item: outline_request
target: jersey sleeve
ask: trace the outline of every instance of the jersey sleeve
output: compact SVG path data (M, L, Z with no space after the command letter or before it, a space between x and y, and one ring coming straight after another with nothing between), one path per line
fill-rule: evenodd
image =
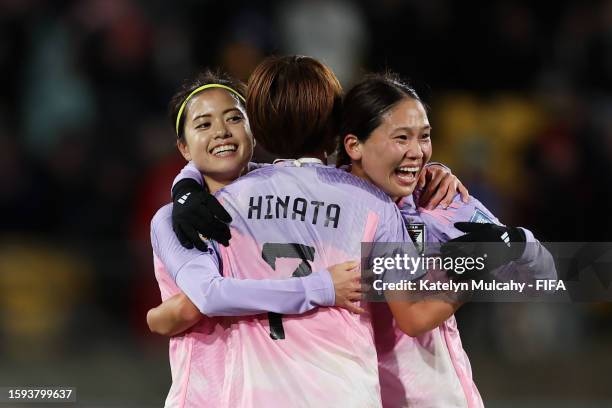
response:
M423 208L419 208L419 212L428 229L428 233L432 234L436 241L442 242L446 242L465 234L464 232L454 227L454 223L461 222L492 223L498 225L503 225L480 201L471 196L466 204L463 201L458 193L446 210L440 205L431 211Z
M518 273L522 281L546 280L557 279L557 272L553 257L541 242L535 238L534 234L529 229L521 228L524 232L526 237L526 243L525 250L519 259L499 268L493 273L502 278L509 279Z
M462 202L459 195L456 195L451 205L446 209L439 207L433 210L421 210L431 233L435 235L443 243L465 234L454 227L454 222L468 222L491 223L503 225L482 203L471 196L467 204ZM556 279L557 274L553 258L549 251L537 240L531 231L522 228L526 236L526 245L525 250L520 258L496 269L492 274L503 279L519 276L527 280L540 279Z
M270 166L272 164L266 163L261 163L249 162L248 165L247 169L247 173L264 167Z
M397 206L392 203L387 203L383 209L381 222L378 225L374 238L375 242L391 242L396 243L411 242L401 213Z
M187 249L181 246L172 229L170 218L169 206L165 206L153 219L151 226L151 240L154 253L166 267L168 272L179 288L183 291L202 313L208 316L231 316L250 315L268 312L287 314L301 314L320 306L333 306L335 302L335 293L330 273L326 270L319 271L304 277L281 279L246 280L222 277L220 273L219 257L209 244L209 252L202 252L196 249Z
M178 174L175 178L171 187L170 193L172 197L172 190L175 185L180 181L187 178L191 178L203 186L205 185L201 172L195 166L192 161L189 161Z

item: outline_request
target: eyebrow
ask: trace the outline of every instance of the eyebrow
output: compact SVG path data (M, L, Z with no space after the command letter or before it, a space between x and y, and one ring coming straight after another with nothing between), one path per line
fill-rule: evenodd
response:
M212 115L207 113L205 114L201 114L194 117L192 121L194 121L194 122L199 119L212 116ZM231 111L233 111L235 110L241 113L242 115L242 110L241 112L239 108L233 107L234 108L229 108L223 111L222 114L225 114Z
M400 131L407 131L409 132L416 128L408 127L399 127L394 129L393 128L393 132ZM420 130L431 130L432 128L432 126L430 125L426 125L422 127L421 126ZM418 128L417 129L418 131Z

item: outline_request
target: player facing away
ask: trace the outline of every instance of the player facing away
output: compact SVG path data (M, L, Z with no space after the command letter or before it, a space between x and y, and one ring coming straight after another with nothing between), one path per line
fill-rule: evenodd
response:
M186 325L171 328L178 333L198 322L187 334L170 339L170 360L173 383L166 401L165 407L199 407L219 404L224 376L228 341L229 322L212 316L255 314L270 311L295 314L304 313L318 306L340 306L356 312L362 311L350 301L359 298L360 286L356 281L359 275L354 265L340 264L299 278L248 280L224 278L219 274L219 259L213 248L202 251L182 247L172 231L171 206L164 206L153 218L151 232L155 272L163 299L167 299L180 291L179 287L189 284L190 275L197 274L202 292L200 307L209 317L203 318L197 309L197 319L193 320L191 309L182 308L174 310L181 319L169 319L175 322L192 322ZM171 106L173 120L177 123L178 147L187 158L201 165L201 169L207 173L206 182L214 192L243 173L252 154L253 143L244 109L244 101L240 93L241 85L220 74L205 72L176 94ZM230 217L216 201L210 201L209 206L223 221ZM159 320L156 327L162 331L168 323L154 311L148 314L148 320Z
M509 234L511 242L496 264L488 267L500 266L492 272L499 277L521 276L525 279L550 279L556 275L554 263L551 255L527 229L504 226L477 200L471 196L467 203L456 198L448 208L440 207L431 210L417 207L419 191L415 196L405 194L406 188L432 155L431 130L425 109L416 92L393 75L369 75L348 91L345 97L341 123L339 153L340 164L350 164L351 172L369 179L396 200L411 231L420 235L418 242L427 255L428 245L456 240L478 242L502 242L503 233ZM461 304L430 300L418 302L371 303L378 358L382 399L384 407L482 407L483 403L472 377L469 360L463 348L453 313ZM409 320L414 324L401 328L402 323L393 319L392 308L418 311L424 303L429 303L429 313L419 313L422 318ZM403 171L397 173L398 163L403 165ZM481 254L463 254L475 257Z

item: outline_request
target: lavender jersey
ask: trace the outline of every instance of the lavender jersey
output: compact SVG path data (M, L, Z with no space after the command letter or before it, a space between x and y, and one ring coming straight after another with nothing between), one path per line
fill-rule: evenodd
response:
M181 336L171 337L169 347L172 384L164 407L189 407L220 406L225 374L228 370L226 355L231 322L216 316L233 315L248 315L270 311L281 313L303 313L317 306L330 306L334 304L334 289L328 272L324 270L303 277L269 280L232 279L221 276L218 256L210 244L209 251L204 253L196 249L186 249L181 246L172 229L171 216L171 205L166 205L157 212L151 223L151 239L154 256L154 268L163 301L183 290L206 317Z
M408 238L399 210L386 194L366 182L343 171L318 164L301 164L289 161L255 170L220 191L217 196L232 217L230 247L221 249L224 275L243 279L286 278L290 276L305 276L324 266L360 258L360 241L405 242ZM230 318L232 329L227 341L227 362L223 390L222 406L243 407L276 406L306 407L327 406L376 407L381 405L377 360L370 315L356 315L339 308L320 308L299 316L267 314Z
M406 335L398 329L386 304L373 304L372 309L379 365L381 390L384 407L483 407L483 402L473 380L469 360L462 346L455 317L451 317L438 327L420 336L412 338ZM413 197L406 197L399 204L402 214L412 230L424 235L417 238L424 243L444 243L465 233L454 227L453 223L462 221L500 223L498 219L477 200L470 196L469 203L463 203L458 195L446 210L440 206L433 210L417 208ZM534 238L530 231L524 230L529 244L521 258L493 271L501 277L514 273L525 274L540 278L550 278L555 269L551 254Z
M169 357L172 380L172 384L165 402L164 407L169 408L192 408L208 406L219 406L222 385L226 368L225 361L229 324L222 318L214 318L204 317L201 321L182 335L171 337L169 341ZM154 268L163 301L181 292L173 278L157 255L154 252Z

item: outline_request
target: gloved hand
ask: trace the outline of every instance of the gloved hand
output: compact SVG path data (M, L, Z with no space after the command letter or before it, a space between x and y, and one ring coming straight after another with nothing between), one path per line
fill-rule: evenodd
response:
M453 225L466 234L451 240L441 246L441 255L444 257L450 257L454 258L463 257L470 257L472 258L483 257L486 253L485 266L486 271L490 271L500 266L508 263L521 257L525 249L526 236L522 229L515 227L509 227L488 223L462 222L458 222ZM470 278L470 273L468 272L465 277ZM452 271L448 271L452 275L457 275ZM496 245L491 245L491 243L499 243Z
M209 193L199 184L195 180L187 178L180 181L172 188L173 201L172 218L173 229L182 246L189 249L195 247L202 251L207 251L207 244L201 239L199 234L208 239L212 239L225 246L229 245L231 236L229 228L232 218L214 196Z

